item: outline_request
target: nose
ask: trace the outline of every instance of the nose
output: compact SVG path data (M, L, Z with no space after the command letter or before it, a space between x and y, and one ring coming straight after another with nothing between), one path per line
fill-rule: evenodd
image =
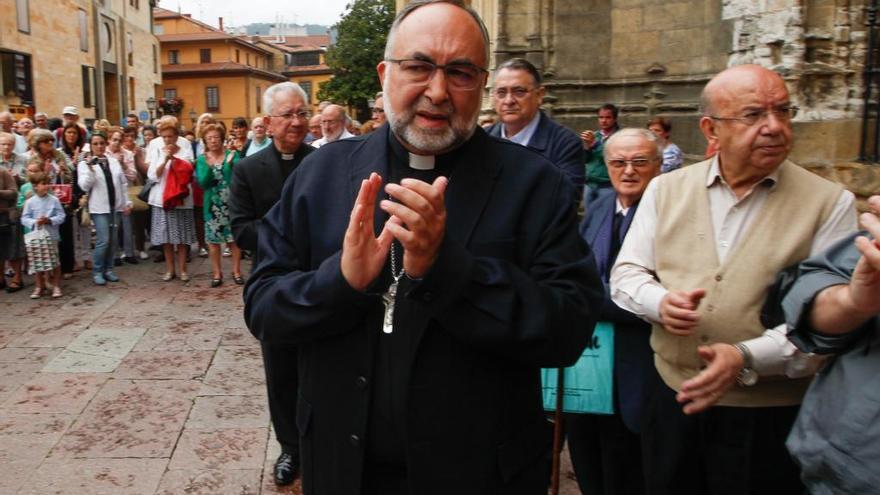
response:
M771 110L766 113L761 127L761 131L768 134L778 134L791 124Z
M430 78L424 91L424 95L435 105L445 102L449 98L445 71L437 68L431 78Z

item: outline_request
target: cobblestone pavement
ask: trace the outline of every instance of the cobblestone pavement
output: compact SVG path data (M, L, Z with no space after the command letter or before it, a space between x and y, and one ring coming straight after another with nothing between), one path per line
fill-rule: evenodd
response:
M245 327L242 315L241 287L232 284L228 258L224 258L226 282L221 288L209 288L210 268L207 260L196 258L190 266L191 282L160 281L165 265L149 261L116 269L123 282L96 288L85 271L62 283L64 298L29 300L34 281L28 277L26 289L14 294L0 294L0 494L213 494L299 493L299 483L281 490L272 483L271 467L279 451L270 426L259 346ZM571 477L563 474L563 494L572 495L579 493Z

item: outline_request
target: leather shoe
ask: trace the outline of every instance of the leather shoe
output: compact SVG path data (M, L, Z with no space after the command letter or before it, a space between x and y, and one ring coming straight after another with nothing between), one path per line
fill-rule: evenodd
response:
M299 465L298 459L286 452L282 452L276 461L274 468L274 480L276 485L282 486L291 484L298 475Z

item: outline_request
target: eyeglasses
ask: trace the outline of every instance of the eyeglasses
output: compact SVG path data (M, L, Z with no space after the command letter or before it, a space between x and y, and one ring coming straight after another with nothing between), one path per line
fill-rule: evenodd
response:
M475 89L481 85L482 81L481 75L489 71L470 63L463 62L440 65L425 60L413 59L384 59L388 62L397 63L400 67L402 76L408 83L423 85L428 83L433 77L437 69L443 69L448 84L453 89L465 91Z
M528 94L532 92L535 88L528 88L517 87L509 89L506 88L498 88L492 92L496 99L503 100L509 95L518 100L525 98Z
M737 121L747 126L752 126L766 121L771 113L782 122L789 122L797 113L799 109L795 106L784 106L770 110L752 110L739 117L729 117L709 116L711 119L721 121Z
M648 166L657 159L637 158L629 160L619 159L614 159L608 160L607 165L611 167L616 169L620 169L625 167L629 165L636 169L640 169Z
M371 109L373 113L384 113L384 108L374 107Z
M295 119L308 120L309 116L309 112L304 110L296 112L289 112L284 114L278 115L269 115L273 118L277 118L289 121Z
M325 125L332 125L341 123L343 121L340 119L336 120L322 120L321 123Z

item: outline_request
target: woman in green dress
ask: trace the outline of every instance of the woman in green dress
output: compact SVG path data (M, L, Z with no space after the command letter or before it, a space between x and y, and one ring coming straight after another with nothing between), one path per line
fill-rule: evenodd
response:
M203 132L203 137L206 149L205 153L198 157L196 165L197 181L204 190L204 204L203 211L205 223L205 239L209 246L209 255L212 268L211 288L222 285L221 244L225 243L231 248L233 281L240 286L245 282L241 274L241 251L235 243L232 234L228 204L232 177L232 167L238 156L236 152L225 150L224 145L226 130L222 125L212 124L207 126Z

